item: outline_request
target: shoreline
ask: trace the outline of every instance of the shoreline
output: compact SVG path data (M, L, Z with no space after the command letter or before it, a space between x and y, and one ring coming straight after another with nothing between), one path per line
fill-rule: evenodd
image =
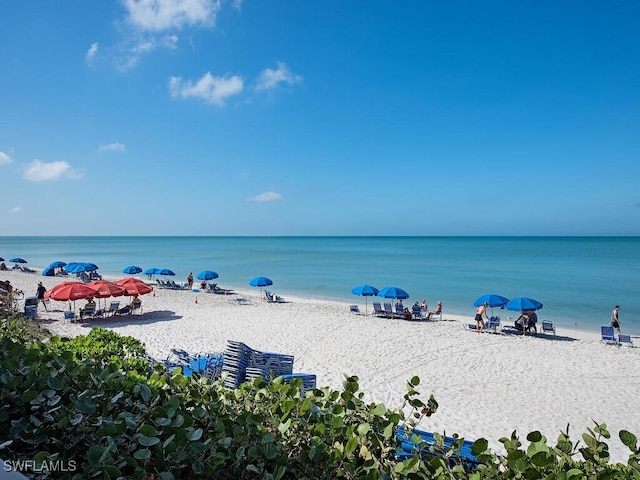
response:
M628 450L618 439L618 431L624 429L640 436L640 424L634 403L640 392L640 348L606 346L600 342L600 333L559 327L555 335L478 334L464 327L474 319L470 316L450 314L445 307L442 321L410 321L351 314L349 304L361 304L362 296L352 302L328 301L290 296L274 288L288 303L273 304L260 301L260 289L247 288L230 295L159 289L152 294L142 296L143 310L141 315L92 320L82 323L71 323L62 319L66 303L51 301L50 313L39 308L39 323L56 335L71 336L88 333L91 327L99 325L143 341L150 356L163 361L173 347L193 352L223 352L227 340L240 340L257 349L295 355L294 372L316 373L318 386L341 387L345 375L357 375L366 400L397 409L401 406L407 380L416 375L422 380L419 389L423 401L433 394L440 406L436 414L419 424L421 429L450 434L456 433L470 440L486 438L494 451L503 452L499 439L516 430L524 444L529 431L539 430L553 443L569 423L571 439L575 442L595 421L607 424L612 437L608 442L613 461L626 463ZM40 280L47 289L69 279L10 271L0 273L0 279L10 279L13 286L32 296ZM120 297L121 303L128 303L128 297ZM85 302L76 301L76 311Z

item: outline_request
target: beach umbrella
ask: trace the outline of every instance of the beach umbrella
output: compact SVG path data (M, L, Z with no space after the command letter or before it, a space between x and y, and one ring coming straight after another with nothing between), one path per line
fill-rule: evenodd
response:
M4 261L4 258L0 257L0 261Z
M95 297L100 298L115 297L125 295L126 291L124 287L113 282L108 281L104 280L95 280L85 285L94 289L96 293L95 292Z
M98 266L92 263L86 262L70 262L65 267L65 271L69 273L77 273L93 271L98 270Z
M142 272L146 275L152 275L157 274L157 273L160 269L156 267L152 267L147 269Z
M51 267L46 267L42 272L42 276L55 276L55 269Z
M131 275L136 274L142 272L142 268L138 266L133 265L129 265L123 269L123 273L125 273Z
M368 296L374 296L378 294L379 290L373 286L367 285L361 285L352 289L352 294L360 296L365 296L365 315L367 315L368 305Z
M175 274L172 270L165 268L161 268L163 269L157 269L159 270L155 273L157 274L165 276L175 276Z
M54 261L48 265L48 268L53 268L53 269L57 268L61 268L66 266L67 265L65 262L61 261Z
M256 287L260 287L261 295L261 300L265 299L264 298L262 294L262 288L266 286L273 285L273 284L272 280L266 277L260 276L256 277L255 277L249 281L249 285Z
M405 299L409 298L409 294L401 288L397 287L385 287L379 291L376 295L380 297L386 298L401 299Z
M509 302L508 298L499 295L493 294L485 294L476 299L472 306L478 307L486 303L491 307L501 307L505 305Z
M90 298L88 297L94 298L96 291L87 285L80 282L65 282L55 286L45 293L45 298L52 299L52 300L74 302L74 312L75 310L75 301L81 299Z
M513 311L535 311L543 308L543 304L536 300L530 298L524 297L519 297L510 300L505 306L506 309Z
M202 280L212 280L219 277L218 273L214 271L209 270L206 270L199 272L196 276L197 279Z
M127 296L144 295L153 292L153 287L138 279L131 277L120 279L113 282L125 288L126 294Z
M18 257L15 257L9 260L9 261L17 264L20 263L27 263L27 261L22 258Z

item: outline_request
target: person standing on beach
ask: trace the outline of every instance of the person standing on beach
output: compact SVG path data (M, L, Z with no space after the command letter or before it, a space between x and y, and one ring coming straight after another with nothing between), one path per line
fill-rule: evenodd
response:
M42 302L43 305L45 309L46 312L47 310L47 306L45 300L45 294L47 290L46 289L43 285L41 281L38 284L36 295L37 300L36 305Z
M487 312L488 303L486 302L477 308L475 317L476 325L476 330L481 334L484 330L484 324L483 315L488 321L489 319Z
M187 281L189 290L191 290L193 286L194 278L191 272L190 272L187 278Z
M610 326L614 327L617 331L619 336L621 332L620 325L619 316L619 312L620 306L616 305L613 310L611 316Z

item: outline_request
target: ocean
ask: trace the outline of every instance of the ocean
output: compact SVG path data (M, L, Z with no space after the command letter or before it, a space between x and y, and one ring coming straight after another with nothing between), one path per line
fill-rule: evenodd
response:
M195 275L202 270L214 270L221 276L215 281L223 288L250 289L249 280L256 276L267 276L273 280L272 290L280 296L292 295L341 301L364 306L365 298L352 295L351 289L365 283L377 287L398 286L411 294L405 305L425 299L432 309L438 300L443 302L445 312L473 316L473 301L485 293L495 293L509 298L530 297L544 303L544 308L538 314L540 320L551 320L559 329L563 326L599 332L599 326L608 324L612 308L619 303L622 332L640 336L640 237L137 237L119 236L97 237L0 237L0 256L6 260L20 256L28 261L27 266L41 269L54 261L95 263L103 275L124 275L121 270L128 265L137 265L144 269L152 267L167 268L175 272L174 281L185 281L189 271ZM517 312L495 310L505 322Z

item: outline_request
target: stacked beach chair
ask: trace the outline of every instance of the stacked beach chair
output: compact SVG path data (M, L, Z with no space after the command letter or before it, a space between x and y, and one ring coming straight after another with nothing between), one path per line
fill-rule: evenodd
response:
M171 358L166 359L164 363L170 369L181 368L183 375L191 377L194 372L213 381L221 377L222 373L226 373L224 384L225 388L233 389L238 388L241 384L251 381L256 378L262 378L268 381L281 376L285 382L289 383L296 379L302 379L302 395L305 391L316 388L316 375L307 373L293 373L294 356L290 355L256 350L241 342L229 340L224 353L211 353L191 354L183 350L173 349Z

